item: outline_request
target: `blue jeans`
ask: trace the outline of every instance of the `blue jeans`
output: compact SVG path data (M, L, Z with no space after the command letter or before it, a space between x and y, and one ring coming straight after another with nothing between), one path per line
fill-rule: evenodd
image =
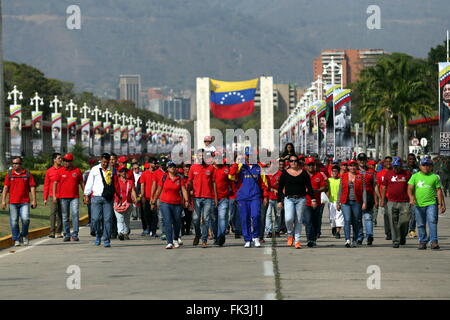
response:
M10 222L10 226L12 234L12 241L20 241L21 237L25 237L28 235L28 231L30 222L30 203L23 203L19 204L9 204ZM19 215L22 222L22 232L20 232L19 221Z
M178 240L180 235L181 227L181 221L182 205L170 204L164 202L160 202L160 209L165 221L164 223L166 238L168 244L173 244L173 240Z
M93 225L93 229L96 233L96 236L99 237L103 236L103 241L110 240L111 232L111 214L113 210L112 207L112 201L108 201L100 196L96 196L91 198L91 211L92 217L91 217Z
M355 201L349 201L341 204L342 210L344 217L344 231L346 240L350 240L351 231L350 229L352 225L353 231L353 241L356 241L359 234L359 222L361 215L362 205Z
M295 241L298 242L300 241L301 232L302 218L304 215L305 210L306 198L304 197L296 199L284 197L285 222L288 236L295 236Z
M201 235L202 242L207 242L208 236L209 219L214 219L214 215L211 212L213 208L213 199L209 198L194 198L194 207L193 220L196 236L198 237Z
M211 222L212 222L214 235L216 240L220 238L221 236L225 236L225 231L227 227L228 223L228 218L229 200L225 198L218 201L218 208L214 208L214 217Z
M367 208L366 210L362 210L362 215L360 216L359 225L358 240L363 240L364 236L364 230L365 228L366 234L366 239L370 236L374 237L373 236L373 231L374 217L373 219L374 211L374 196L368 192L367 196L367 200L366 204ZM364 222L364 229L363 227L363 221Z
M230 222L232 225L236 234L241 234L242 232L241 228L241 224L239 212L237 209L237 203L236 199L229 199L229 214Z
M78 237L79 229L79 198L62 198L61 201L62 218L63 224L63 228L65 237L73 236L74 237ZM72 214L73 234L70 233L70 210Z
M438 240L437 230L438 218L438 209L436 205L428 205L430 206L420 207L416 206L415 209L417 225L420 243L437 242ZM427 222L429 227L429 237L428 237L426 229Z
M267 233L272 233L273 226L272 219L272 212L275 212L275 216L274 218L275 222L274 227L274 232L280 232L281 217L281 213L282 209L278 208L277 204L277 200L269 200L266 214L265 231Z
M305 206L305 210L303 216L303 222L305 225L306 234L308 242L312 242L317 240L318 230L319 226L320 214L321 205L318 205L315 209L311 206Z

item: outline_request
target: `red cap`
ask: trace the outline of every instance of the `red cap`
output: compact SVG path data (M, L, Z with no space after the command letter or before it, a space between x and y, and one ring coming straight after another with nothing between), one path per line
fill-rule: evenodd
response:
M90 165L94 165L96 162L96 160L92 159L90 159L89 162Z
M347 161L343 161L342 160L341 165L348 165L348 162Z
M373 160L369 160L368 163L368 165L376 165L377 163Z
M124 156L122 156L118 158L118 162L123 162L121 163L127 162L127 158Z
M348 163L349 166L353 164L357 164L357 161L355 160L349 160Z
M117 169L119 172L124 169L128 170L128 168L124 165L120 165Z
M68 153L62 158L65 160L69 161L73 161L74 159L73 154L69 153Z
M149 169L150 167L149 163L147 161L144 165L144 169Z
M308 164L315 163L315 161L313 157L307 157L305 161L305 164L308 165Z

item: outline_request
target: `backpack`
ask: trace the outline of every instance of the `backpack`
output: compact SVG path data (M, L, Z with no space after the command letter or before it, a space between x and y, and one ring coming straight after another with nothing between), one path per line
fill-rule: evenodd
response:
M29 179L30 177L30 172L28 170L24 170L26 171L26 178ZM9 169L8 172L8 177L11 178L12 176L12 169ZM19 178L25 178L23 177L14 177L17 178L21 179Z

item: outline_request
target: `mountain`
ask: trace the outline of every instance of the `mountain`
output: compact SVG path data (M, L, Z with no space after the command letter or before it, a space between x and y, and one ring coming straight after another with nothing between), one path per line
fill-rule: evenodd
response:
M391 0L387 1L361 0L275 0L104 0L100 1L84 0L75 1L59 0L3 0L4 59L29 64L44 71L48 77L74 82L78 89L91 91L100 96L114 96L120 74L140 74L143 86L169 86L175 88L195 88L195 77L207 76L223 80L242 80L263 75L273 75L276 82L292 82L306 87L312 80L312 61L323 49L338 48L380 48L390 51L399 51L424 58L430 47L442 42L448 25L448 0L423 1L419 0ZM366 27L367 7L375 3L381 7L382 30L370 30ZM69 30L66 26L66 7L76 3L81 9L81 30Z

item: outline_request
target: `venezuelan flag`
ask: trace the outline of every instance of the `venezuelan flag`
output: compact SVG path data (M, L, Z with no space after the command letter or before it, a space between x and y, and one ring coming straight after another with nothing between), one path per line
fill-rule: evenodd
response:
M233 82L220 81L212 79L210 80L211 92L210 100L212 113L213 113L214 117L224 119L234 119L244 117L254 112L254 100L256 89L258 85L258 78L247 81Z

